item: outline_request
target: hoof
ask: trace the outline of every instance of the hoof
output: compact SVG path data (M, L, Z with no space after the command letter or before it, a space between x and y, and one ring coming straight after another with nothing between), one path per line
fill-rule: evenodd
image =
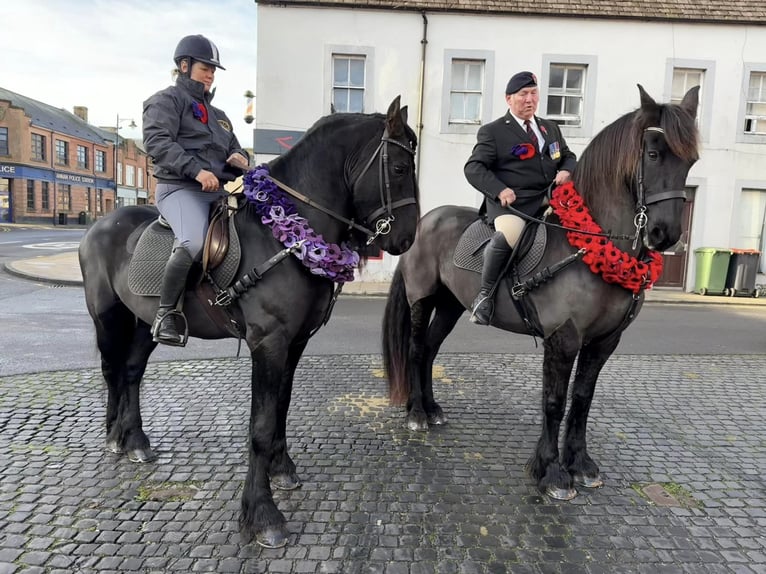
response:
M433 415L429 416L428 421L429 425L443 425L447 423L447 417L442 414L438 414L440 415Z
M289 491L297 489L301 487L302 483L297 475L283 474L271 476L271 486L275 489Z
M578 494L576 490L572 488L560 488L548 487L546 490L546 495L556 500L567 501L574 499Z
M124 454L124 450L119 444L116 440L107 440L105 447L107 451L116 454Z
M595 477L590 477L583 475L575 474L573 477L574 483L581 487L594 489L602 487L605 484L598 473Z
M272 549L284 547L288 543L287 533L284 527L270 527L263 531L258 533L255 538L255 542L261 547Z
M139 463L146 463L154 461L158 456L149 448L144 449L136 449L129 451L128 455L128 459L132 462Z
M408 419L406 422L406 426L409 430L414 431L419 431L424 432L428 430L428 422L420 422L416 420L412 419Z

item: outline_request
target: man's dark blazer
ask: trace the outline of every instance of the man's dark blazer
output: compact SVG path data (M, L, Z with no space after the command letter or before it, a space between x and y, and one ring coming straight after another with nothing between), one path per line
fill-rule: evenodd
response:
M508 110L504 116L481 127L478 132L476 145L464 168L464 172L468 182L485 195L480 213L486 213L489 222L499 215L512 212L501 206L497 196L506 187L513 189L517 197L511 207L529 215L534 215L541 207L545 191L555 178L557 171L564 170L572 172L576 164L576 156L569 149L556 123L538 117L534 118L544 138L542 153L535 149L528 135Z

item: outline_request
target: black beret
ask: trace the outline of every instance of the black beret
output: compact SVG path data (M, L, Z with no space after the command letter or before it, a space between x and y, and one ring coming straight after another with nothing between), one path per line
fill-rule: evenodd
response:
M507 85L506 90L507 95L513 94L526 87L533 86L537 86L537 78L532 72L526 71L522 71L512 76Z

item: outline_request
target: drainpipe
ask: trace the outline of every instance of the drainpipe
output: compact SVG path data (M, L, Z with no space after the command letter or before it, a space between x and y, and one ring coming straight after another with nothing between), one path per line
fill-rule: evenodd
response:
M423 126L424 87L425 79L426 49L428 41L427 38L427 32L428 22L425 10L421 13L423 21L423 35L421 41L422 48L421 53L419 88L418 96L419 100L418 117L417 116L416 132L418 143L420 149L416 159L416 172L418 176L420 172L420 159L422 156L422 144L421 137Z

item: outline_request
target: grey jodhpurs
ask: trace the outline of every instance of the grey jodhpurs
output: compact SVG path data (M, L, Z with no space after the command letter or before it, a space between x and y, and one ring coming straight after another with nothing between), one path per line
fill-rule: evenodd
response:
M225 191L209 192L202 191L198 185L158 183L156 190L157 206L160 212L170 225L175 235L175 247L183 246L196 261L201 255L208 226L208 222L211 205L227 195Z

